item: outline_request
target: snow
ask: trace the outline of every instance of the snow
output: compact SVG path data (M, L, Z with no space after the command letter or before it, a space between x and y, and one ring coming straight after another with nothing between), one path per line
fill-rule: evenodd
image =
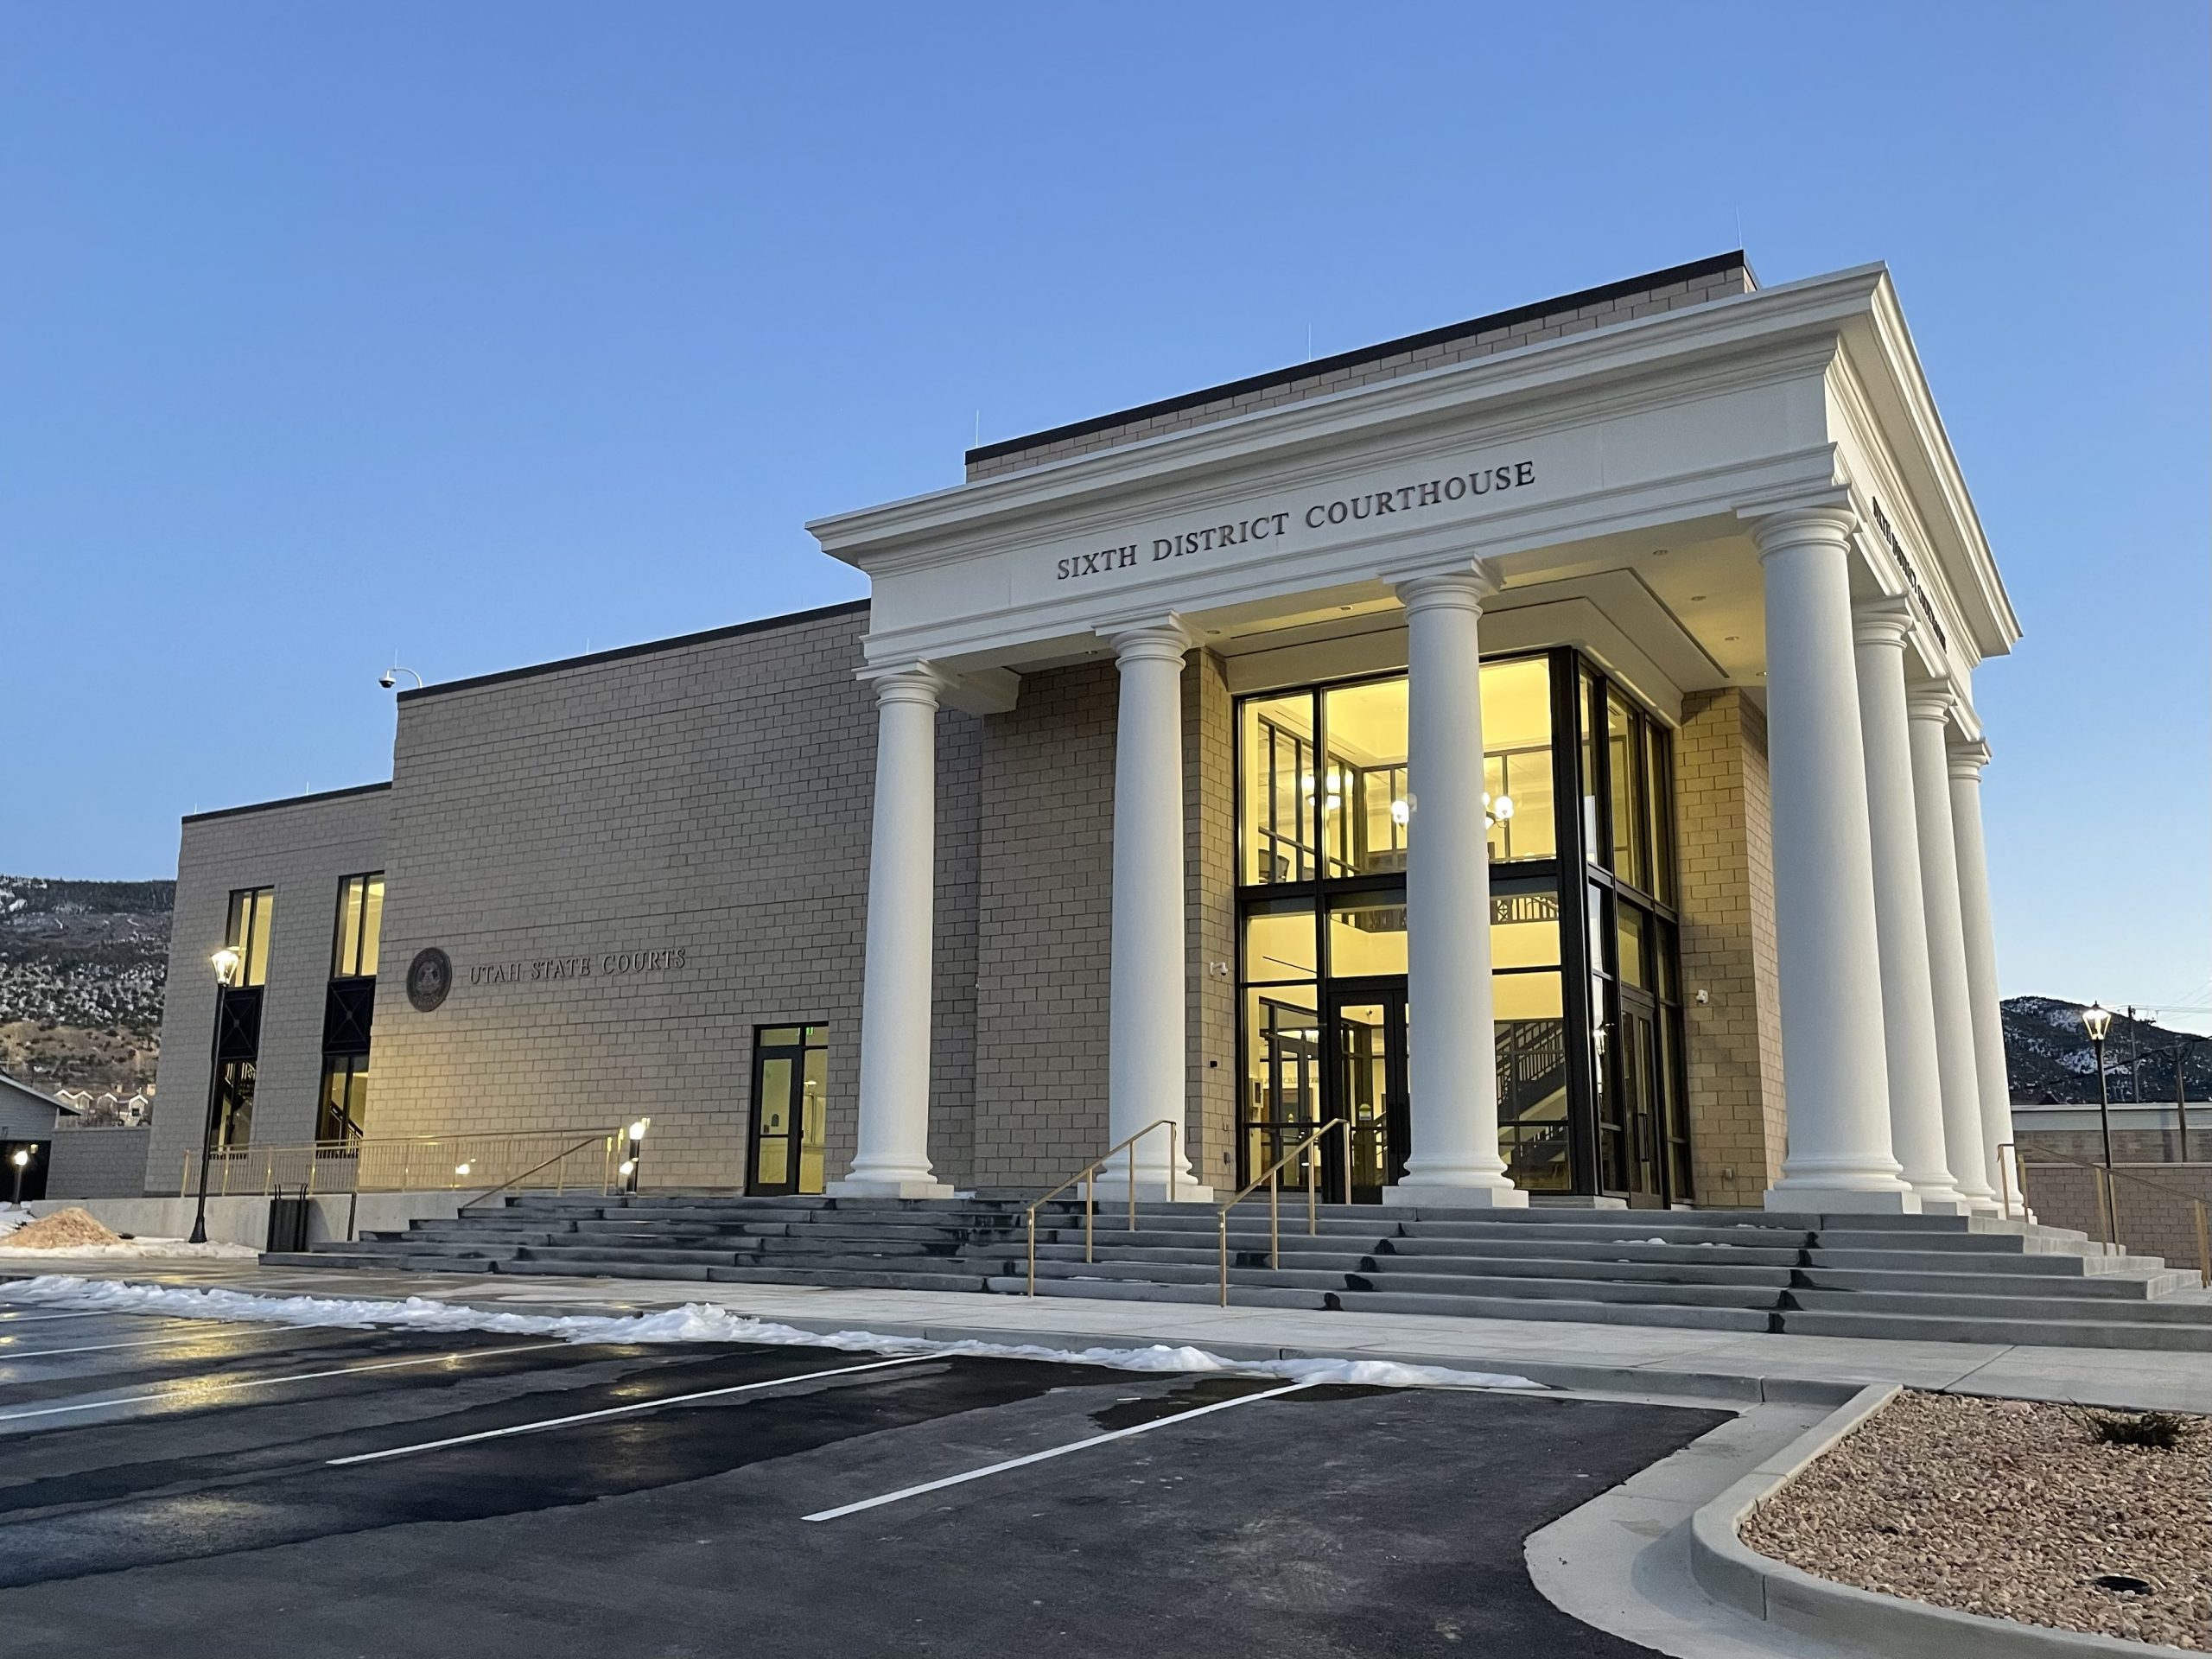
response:
M143 1236L113 1245L66 1247L48 1251L24 1247L5 1247L10 1254L0 1255L0 1262L48 1257L84 1260L182 1259L257 1260L260 1252L252 1246L217 1243L194 1244L177 1238ZM0 1204L0 1238L4 1238L35 1217L28 1205Z
M1015 1358L1160 1373L1229 1372L1295 1381L1372 1386L1534 1389L1542 1386L1517 1375L1350 1358L1230 1360L1192 1345L1075 1350L1031 1344L938 1341L851 1330L823 1335L741 1314L702 1302L636 1316L550 1315L503 1313L412 1297L401 1300L264 1296L219 1287L199 1289L48 1274L6 1286L4 1300L95 1311L238 1321L272 1322L311 1328L397 1327L438 1332L477 1332L550 1338L578 1344L741 1343L934 1357Z

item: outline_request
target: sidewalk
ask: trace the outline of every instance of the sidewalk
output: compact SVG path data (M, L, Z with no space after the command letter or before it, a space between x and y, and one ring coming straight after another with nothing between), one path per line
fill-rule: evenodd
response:
M0 1259L0 1300L7 1281L43 1274L338 1300L425 1299L491 1311L624 1314L705 1301L734 1313L819 1332L861 1331L931 1339L1033 1343L1058 1347L1196 1345L1228 1358L1348 1357L1517 1374L1553 1387L1680 1400L1836 1403L1868 1382L2129 1408L2212 1412L2212 1360L2202 1354L1809 1337L1547 1321L1474 1319L1094 1300L618 1279L283 1269L223 1262Z

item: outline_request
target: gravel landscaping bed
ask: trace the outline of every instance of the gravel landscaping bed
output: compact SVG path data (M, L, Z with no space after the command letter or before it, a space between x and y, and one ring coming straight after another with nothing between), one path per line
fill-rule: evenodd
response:
M1740 1529L1749 1548L1831 1580L1975 1613L2196 1649L2212 1649L2212 1419L2193 1417L2179 1446L2166 1448L2101 1442L2087 1414L2071 1407L1904 1392L1752 1512Z

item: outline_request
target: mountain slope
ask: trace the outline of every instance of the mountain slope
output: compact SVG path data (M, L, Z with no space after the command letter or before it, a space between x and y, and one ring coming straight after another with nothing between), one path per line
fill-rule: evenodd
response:
M174 881L72 881L0 875L0 1070L44 1090L76 1088L129 1093L154 1079L175 892Z

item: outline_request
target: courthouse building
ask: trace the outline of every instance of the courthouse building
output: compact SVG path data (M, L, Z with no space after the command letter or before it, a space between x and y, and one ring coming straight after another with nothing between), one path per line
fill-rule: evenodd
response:
M1332 1199L1503 1205L1536 1201L1941 1212L1989 1210L2009 1128L1979 798L1985 749L1972 676L2019 632L1885 270L1872 266L1764 289L1732 254L971 450L957 486L815 522L821 546L867 575L869 600L401 693L391 782L186 819L149 1192L176 1192L205 1102L225 1147L602 1128L651 1114L647 1186L921 1196L1040 1190L1150 1124L1134 1153L1148 1192L1225 1193L1319 1123L1347 1121L1351 1150L1319 1174Z

